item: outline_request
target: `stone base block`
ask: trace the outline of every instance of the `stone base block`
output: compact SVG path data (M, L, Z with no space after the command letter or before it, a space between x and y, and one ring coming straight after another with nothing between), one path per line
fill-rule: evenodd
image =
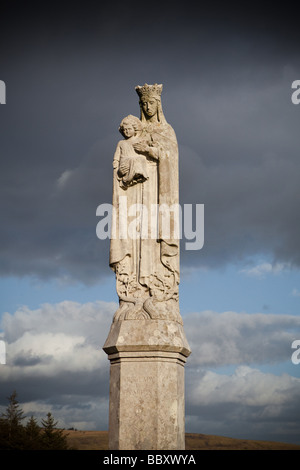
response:
M109 449L114 450L184 450L185 443L184 408L184 365L190 351L182 326L176 322L160 320L125 320L121 322L113 323L108 337L103 349L107 354L111 363L110 372L109 443Z

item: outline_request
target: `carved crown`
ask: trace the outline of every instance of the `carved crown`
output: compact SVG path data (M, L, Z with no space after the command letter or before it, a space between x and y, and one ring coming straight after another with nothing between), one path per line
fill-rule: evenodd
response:
M136 86L135 89L140 98L140 99L145 98L153 97L159 100L162 92L163 85L161 84L148 85L146 82L143 86Z

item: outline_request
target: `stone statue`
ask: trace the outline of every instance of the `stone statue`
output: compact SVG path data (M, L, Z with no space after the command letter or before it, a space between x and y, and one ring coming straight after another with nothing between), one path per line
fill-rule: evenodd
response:
M178 218L179 214L178 151L177 139L174 130L167 122L163 114L161 101L162 85L146 85L135 88L139 98L140 118L130 115L123 119L119 129L124 138L118 143L113 160L113 205L112 226L116 236L111 236L110 255L110 266L115 272L117 293L119 297L119 307L114 317L114 322L126 319L160 319L171 320L182 323L179 311L178 293L179 279L179 235Z
M122 119L119 129L123 137L117 145L113 161L113 203L110 252L110 265L116 276L116 287L119 298L119 307L115 314L109 333L103 348L110 362L109 435L109 448L119 450L177 450L185 448L184 397L184 365L191 351L185 335L179 309L178 289L179 285L179 249L178 148L175 133L164 117L161 102L162 85L152 85L136 86L141 111L140 118L130 115Z

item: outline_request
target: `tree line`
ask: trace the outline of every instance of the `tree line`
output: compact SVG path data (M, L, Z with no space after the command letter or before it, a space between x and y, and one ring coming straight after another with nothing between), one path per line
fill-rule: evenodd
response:
M67 438L62 429L58 429L54 418L50 412L46 416L41 422L42 426L39 426L35 417L31 416L25 425L23 422L26 417L17 400L17 393L14 391L8 398L9 403L5 412L0 415L0 450L68 450Z

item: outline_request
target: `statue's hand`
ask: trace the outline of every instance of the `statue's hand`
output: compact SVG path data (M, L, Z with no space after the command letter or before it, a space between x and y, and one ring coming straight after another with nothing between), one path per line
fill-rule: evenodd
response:
M133 146L134 150L138 152L138 153L142 153L147 154L149 152L150 148L147 144L142 142L137 142L139 143L134 143Z
M141 153L148 157L153 158L151 159L157 160L159 159L159 155L157 149L154 147L150 146L146 143L142 142L137 143L133 144L134 149L139 153Z
M125 161L120 162L119 170L120 174L124 175L125 174L129 171L129 164L128 160L123 160Z

